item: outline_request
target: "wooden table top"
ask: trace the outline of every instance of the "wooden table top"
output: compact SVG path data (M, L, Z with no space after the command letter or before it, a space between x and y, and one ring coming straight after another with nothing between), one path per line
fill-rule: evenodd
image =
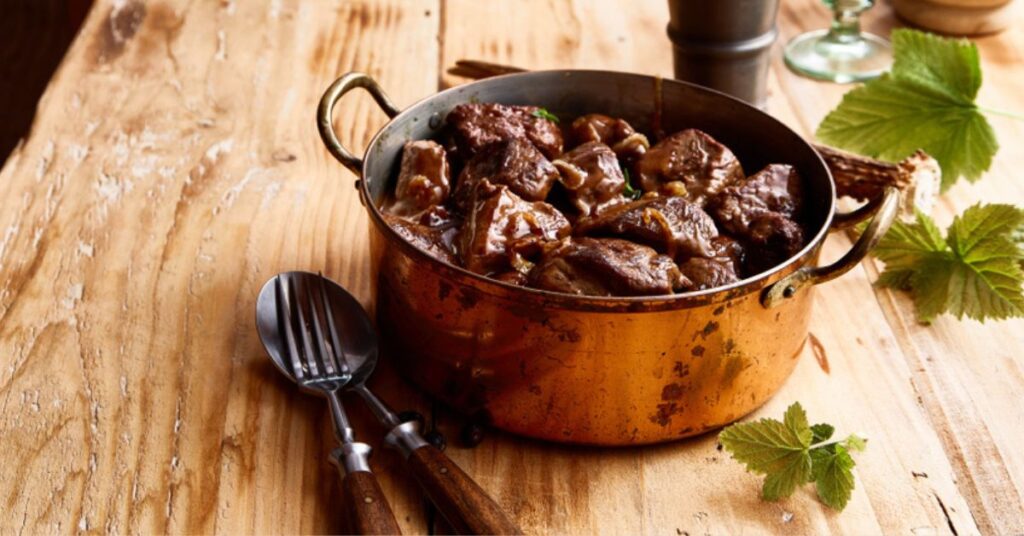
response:
M348 172L324 151L312 120L319 95L336 76L352 69L371 73L402 107L460 80L443 72L459 58L474 58L532 68L587 67L672 75L665 0L542 1L414 0L122 1L98 0L41 101L32 130L0 173L0 532L227 533L327 532L341 530L338 481L325 456L332 444L325 405L290 388L270 367L254 330L254 298L265 279L286 269L321 270L368 301L371 277L367 259L367 221ZM806 349L792 378L758 415L779 416L787 405L800 400L812 418L870 438L869 449L857 457L857 487L845 513L832 513L806 489L777 504L759 501L760 480L717 449L714 435L651 448L593 449L544 444L491 431L475 450L456 446L460 419L436 407L438 426L449 436L449 454L503 504L529 533L699 534L774 533L1019 533L1024 530L1024 320L982 324L942 317L929 327L916 324L908 295L872 287L880 265L871 260L819 290L810 329L822 350ZM991 121L1003 146L988 174L976 185L959 184L941 198L935 214L941 225L976 201L1024 203L1024 123L996 117ZM809 81L786 71L776 46L770 81L770 112L808 135L848 87ZM1024 112L1024 35L1019 26L1000 35L979 38L985 78L980 103ZM426 531L423 500L391 452L380 450L373 462L405 532ZM361 149L386 119L365 95L353 95L336 117L345 142ZM827 24L829 16L817 0L783 0L779 41ZM375 381L394 404L430 412L430 404L385 366ZM867 27L884 34L896 23L887 4L874 7ZM851 245L845 236L831 236L823 258L835 258ZM380 437L365 414L353 410L363 437Z

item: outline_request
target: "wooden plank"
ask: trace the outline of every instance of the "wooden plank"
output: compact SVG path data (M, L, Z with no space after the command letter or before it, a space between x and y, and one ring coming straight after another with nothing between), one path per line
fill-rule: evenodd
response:
M326 154L315 132L313 112L322 90L341 72L357 68L375 74L399 104L406 104L436 89L438 10L437 0L216 2L98 2L43 99L31 135L0 173L0 452L0 497L6 515L0 517L3 532L282 533L340 531L337 478L324 457L331 443L322 402L299 395L270 369L253 329L253 301L262 281L283 268L321 269L367 299L366 227L350 174ZM346 141L358 149L385 120L364 94L347 99L337 119ZM422 531L421 502L402 473L387 469L387 456L379 456L383 483L407 532Z
M1017 401L1024 390L1024 320L980 323L943 317L926 327L916 322L912 302L906 294L879 289L876 293L880 306L897 339L912 376L913 384L954 468L954 473L979 528L985 533L1015 533L1024 530L1024 455L1018 445L1024 434L1024 422L1012 416L1019 412ZM1015 173L1024 163L1024 150L1009 141L1024 135L1024 123L990 115L990 121L1002 145L990 171L974 185L962 181L942 196L933 216L943 227L949 223L955 214L978 202L997 202L1024 205L1024 189ZM984 81L978 102L986 107L1019 110L1019 93L1024 90L1024 79L1019 75L1024 41L1020 33L1012 30L998 35L976 38L982 57ZM796 102L797 121L809 134L829 110L837 104L848 87L817 83L792 75L778 58L773 68L789 101ZM784 39L824 23L828 14L813 0L784 2L780 23ZM886 36L895 22L888 5L882 4L871 10L866 28ZM874 261L865 264L873 281L884 265Z

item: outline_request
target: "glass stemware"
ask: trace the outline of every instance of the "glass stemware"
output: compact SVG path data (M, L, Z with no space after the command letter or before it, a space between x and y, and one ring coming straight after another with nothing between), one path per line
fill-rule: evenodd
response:
M874 0L822 0L833 11L834 17L830 29L807 32L792 39L785 48L785 60L789 68L800 74L813 78L841 83L863 81L878 77L892 65L891 45L883 38L860 31L860 14L874 5Z

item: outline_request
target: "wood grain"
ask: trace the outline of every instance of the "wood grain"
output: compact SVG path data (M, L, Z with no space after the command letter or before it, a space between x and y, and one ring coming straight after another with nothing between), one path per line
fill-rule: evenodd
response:
M313 111L322 90L348 69L369 72L402 107L461 80L442 71L462 57L531 67L590 67L672 75L664 1L286 0L213 2L98 0L42 99L31 133L0 170L0 503L0 532L219 533L314 533L342 531L341 489L326 456L333 444L323 401L299 394L268 365L253 328L253 301L262 282L285 269L322 270L369 303L365 218L348 172L331 159L317 139ZM707 533L1015 533L1024 531L1024 427L1018 402L1024 389L1024 321L979 324L942 317L929 327L917 325L907 296L871 286L881 265L870 262L818 290L811 337L793 376L759 416L776 416L798 399L814 419L869 437L869 449L857 457L857 487L846 511L839 515L820 505L809 488L778 504L758 501L759 480L718 450L714 435L656 447L608 450L543 444L493 431L476 450L455 448L460 419L439 408L439 428L451 438L447 453L504 507L526 533L690 534ZM935 209L940 224L978 200L1024 204L1024 184L1016 178L1024 163L1024 124L994 117L991 122L1004 146L983 181L953 187ZM808 136L848 87L809 81L787 71L776 48L770 80L769 111ZM1021 110L1024 33L1014 30L979 39L986 77L979 101L991 107ZM405 534L428 531L422 495L396 455L378 448L373 466ZM353 94L341 102L335 124L345 143L359 151L385 119L367 95ZM780 13L781 40L827 24L827 13L817 0L784 0ZM428 411L424 400L389 368L386 355L373 385L392 405ZM351 412L361 439L377 445L382 432L353 400ZM894 22L886 3L872 9L866 27L885 34ZM823 260L836 259L851 245L838 233L826 243Z

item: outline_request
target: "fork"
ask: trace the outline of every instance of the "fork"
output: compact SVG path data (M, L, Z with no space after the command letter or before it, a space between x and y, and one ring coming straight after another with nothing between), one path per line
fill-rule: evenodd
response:
M346 359L333 315L328 313L326 291L321 276L316 293L305 284L301 292L293 277L276 276L275 285L277 312L283 329L286 363L295 382L303 389L322 393L327 399L330 407L335 434L340 446L332 450L331 460L341 473L343 500L353 532L360 534L400 534L401 532L393 513L368 463L372 449L367 443L357 442L341 401L340 391L352 379L352 372Z

